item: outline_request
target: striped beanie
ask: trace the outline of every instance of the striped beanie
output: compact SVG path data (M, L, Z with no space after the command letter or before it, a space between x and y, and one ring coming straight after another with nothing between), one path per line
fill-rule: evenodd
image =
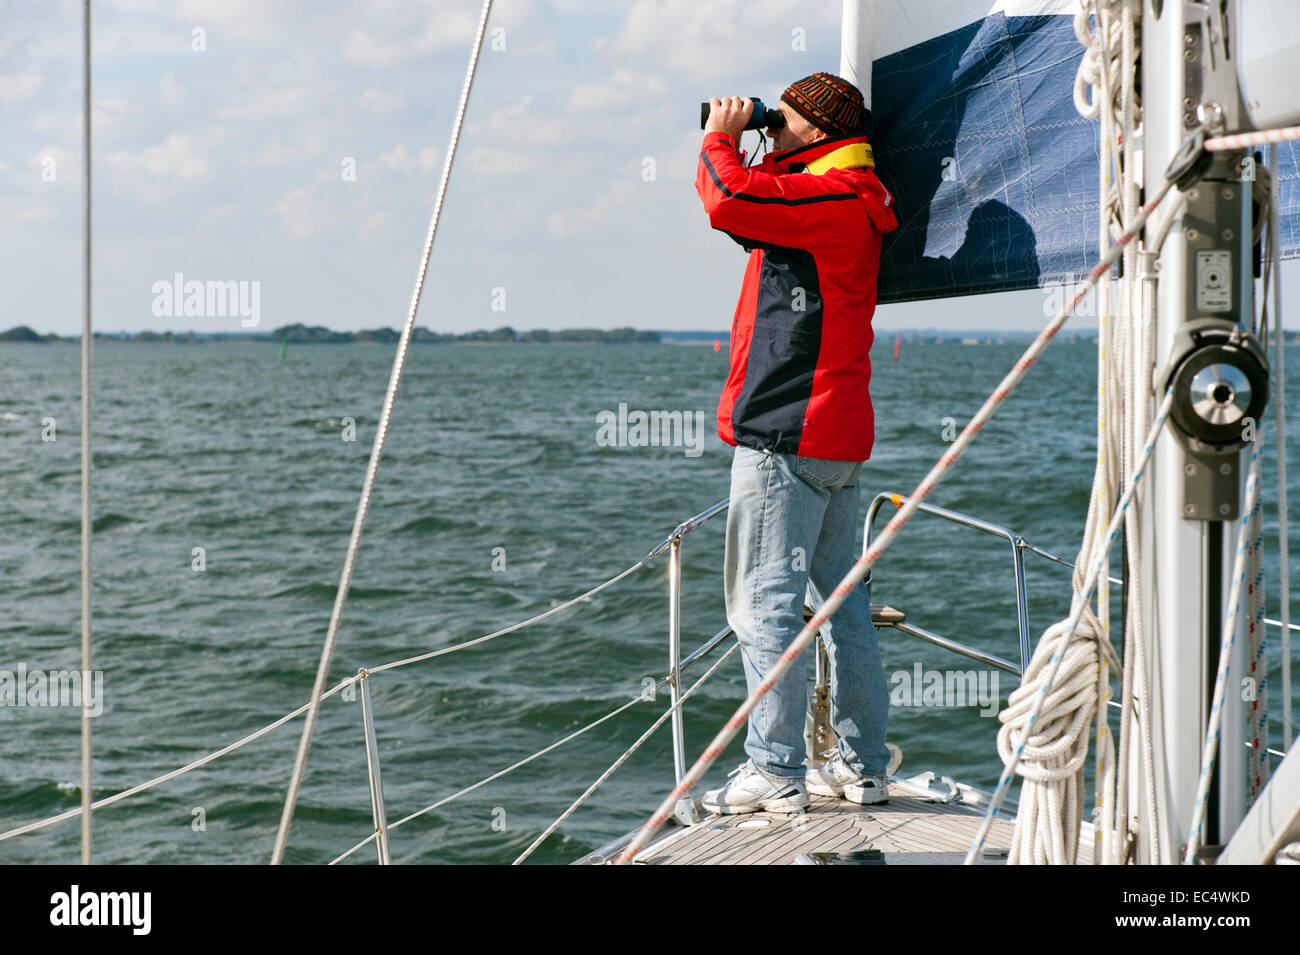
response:
M849 81L830 73L817 72L790 85L780 98L807 121L829 135L856 133L862 130L865 108L862 93Z

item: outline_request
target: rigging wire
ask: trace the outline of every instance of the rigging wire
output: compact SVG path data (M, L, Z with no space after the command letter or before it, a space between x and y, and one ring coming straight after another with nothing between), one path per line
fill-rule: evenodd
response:
M83 290L83 318L81 340L81 554L81 663L83 680L90 680L92 668L92 557L93 523L92 481L93 473L92 442L92 360L93 342L92 309L92 210L91 191L92 181L91 2L85 0L83 31ZM89 695L83 691L81 696L81 862L86 865L92 864L93 829L92 716Z
M491 7L493 0L484 0L428 230L407 316L398 345L347 549L342 573L320 657L313 689L272 852L271 864L282 862L311 744L321 698L325 688L373 490L417 312L462 126Z

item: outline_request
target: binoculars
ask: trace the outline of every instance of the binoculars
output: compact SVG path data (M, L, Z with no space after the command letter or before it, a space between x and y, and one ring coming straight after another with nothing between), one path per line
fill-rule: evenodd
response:
M778 129L785 127L785 116L779 109L773 109L765 106L761 99L751 98L753 105L753 110L747 123L743 128L747 130ZM700 129L705 128L711 109L709 102L702 102L701 107Z

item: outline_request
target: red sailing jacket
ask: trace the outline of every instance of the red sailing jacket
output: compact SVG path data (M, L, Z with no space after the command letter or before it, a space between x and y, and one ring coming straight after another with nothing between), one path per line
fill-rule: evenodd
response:
M729 444L823 459L863 461L869 458L874 440L874 416L869 394L870 362L881 235L897 228L891 197L872 170L871 150L864 136L841 136L769 155L750 169L744 168L729 134L709 131L704 137L695 185L713 227L728 234L751 253L731 328L730 371L717 411L718 436Z

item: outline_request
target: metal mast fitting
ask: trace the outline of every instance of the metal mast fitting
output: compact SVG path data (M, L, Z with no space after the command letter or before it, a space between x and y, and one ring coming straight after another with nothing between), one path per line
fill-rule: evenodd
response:
M1242 511L1244 449L1250 447L1268 399L1268 365L1254 336L1254 165L1245 150L1206 152L1205 137L1252 128L1238 79L1240 5L1195 0L1143 4L1142 55L1144 182L1160 182L1166 173L1177 179L1185 204L1162 250L1154 320L1158 377L1152 386L1173 388L1172 426L1159 440L1152 463L1151 512L1145 519L1140 573L1144 590L1155 594L1154 608L1144 611L1144 631L1154 647L1153 695L1161 704L1153 741L1159 820L1158 859L1144 824L1139 825L1137 862L1178 863L1196 810L1196 795L1229 597L1229 579ZM1225 841L1246 813L1246 710L1238 693L1227 693L1223 705L1220 745L1208 798L1202 843L1209 846ZM1247 669L1243 614L1227 624L1240 629L1228 662L1233 680Z

